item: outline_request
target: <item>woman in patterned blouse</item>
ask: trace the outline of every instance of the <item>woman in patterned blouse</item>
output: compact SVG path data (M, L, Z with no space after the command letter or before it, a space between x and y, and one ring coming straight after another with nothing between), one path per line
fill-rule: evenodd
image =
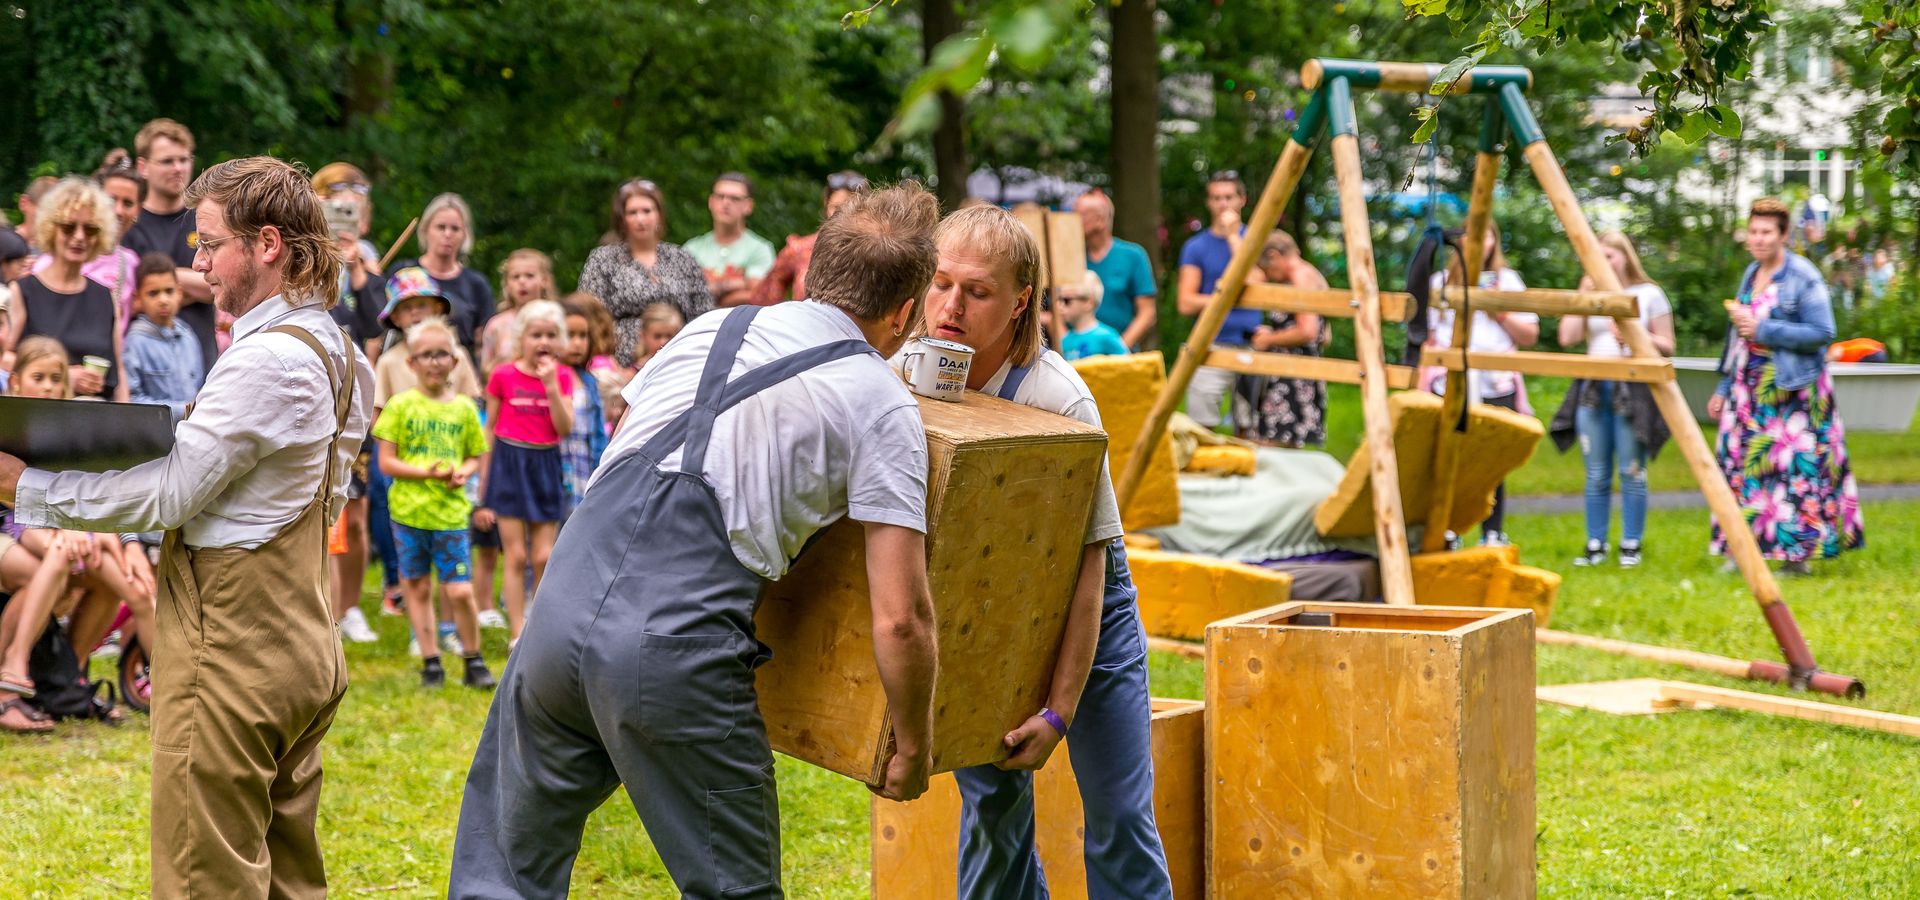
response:
M665 300L679 305L688 321L712 308L712 299L704 273L692 255L678 245L663 241L666 227L664 205L658 188L651 182L637 178L620 186L613 200L611 216L613 235L620 239L594 249L587 258L578 289L601 298L614 319L616 335L614 355L620 367L632 369L641 333L641 315L649 304Z

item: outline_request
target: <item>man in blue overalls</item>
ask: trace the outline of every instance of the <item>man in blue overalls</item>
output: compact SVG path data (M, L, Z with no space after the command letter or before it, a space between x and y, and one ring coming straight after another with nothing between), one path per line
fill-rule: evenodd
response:
M1155 818L1145 637L1121 539L1122 525L1111 483L1103 467L1087 529L1081 571L1046 706L1004 738L1011 757L995 766L979 766L954 772L962 796L957 889L960 900L1047 897L1047 887L1036 849L1032 770L1040 768L1071 728L1074 739L1067 745L1084 809L1084 861L1089 897L1095 900L1172 900L1171 883ZM975 348L967 387L1100 426L1099 413L1090 391L1068 362L1040 345L1035 299L1040 268L1039 245L1008 211L981 205L958 210L943 221L936 236L941 256L928 293L922 328L926 334Z
M929 770L934 635L924 550L927 449L916 402L883 360L903 343L933 269L937 204L916 185L858 197L821 228L809 275L810 301L715 311L692 322L625 391L631 409L561 539L492 707L467 781L449 886L451 898L564 897L586 818L622 783L683 897L780 898L779 819L771 753L754 691L754 671L770 654L754 636L753 613L764 581L782 576L815 533L845 515L865 524L876 661L889 704L896 746L880 795L906 801L924 792Z

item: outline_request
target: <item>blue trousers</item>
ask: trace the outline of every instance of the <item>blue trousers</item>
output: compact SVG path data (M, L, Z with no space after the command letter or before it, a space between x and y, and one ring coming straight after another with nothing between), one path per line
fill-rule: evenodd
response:
M388 494L392 480L380 470L377 445L371 451L368 479L369 510L368 514L369 536L374 552L382 566L384 587L390 590L399 586L399 552L393 536L389 515Z
M1644 534L1648 505L1647 450L1635 437L1631 421L1615 412L1612 403L1613 383L1599 383L1600 398L1598 407L1581 406L1576 412L1575 423L1585 462L1585 512L1588 540L1606 542L1610 528L1611 491L1614 474L1617 468L1622 498L1622 543L1639 544Z
M1066 746L1081 793L1084 815L1084 855L1089 897L1096 900L1172 900L1171 883L1155 819L1150 727L1151 716L1145 637L1122 544L1118 539L1109 546L1105 598L1098 646ZM955 772L963 800L959 844L958 897L962 900L1006 900L1049 897L1036 846L1032 772L1001 770L989 765Z

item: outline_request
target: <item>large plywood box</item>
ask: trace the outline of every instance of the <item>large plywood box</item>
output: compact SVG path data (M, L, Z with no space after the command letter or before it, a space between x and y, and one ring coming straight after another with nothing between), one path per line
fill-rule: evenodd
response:
M1108 355L1089 357L1072 363L1092 394L1109 437L1110 468L1116 480L1126 469L1155 400L1165 387L1165 360L1157 351L1122 356ZM1165 429L1151 451L1152 456L1131 502L1121 511L1123 524L1128 532L1174 524L1180 522L1180 501L1170 433Z
M958 831L960 796L952 775L934 777L927 794L910 803L897 803L876 797L871 801L873 900L952 900L956 895ZM1164 844L1175 897L1181 900L1204 898L1204 734L1202 705L1196 701L1155 699L1150 732L1154 762L1156 823ZM1083 848L1084 814L1068 751L1063 744L1035 776L1036 842L1051 895L1062 900L1077 900L1088 897Z
M934 771L945 771L1004 759L1003 735L1044 705L1082 555L1085 530L1106 441L1101 432L1068 418L970 391L961 402L920 399L928 446L928 574L935 610L939 666L934 698ZM892 741L887 700L875 666L863 525L846 519L824 530L784 578L764 589L756 619L757 637L773 649L773 659L756 673L759 699L773 749L870 784L881 784Z
M1218 623L1208 629L1206 658L1209 897L1310 897L1531 898L1535 891L1534 659L1532 614L1525 610L1296 602Z

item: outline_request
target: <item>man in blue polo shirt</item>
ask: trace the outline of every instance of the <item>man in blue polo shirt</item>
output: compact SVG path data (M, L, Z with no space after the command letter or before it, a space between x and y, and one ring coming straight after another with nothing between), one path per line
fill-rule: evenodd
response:
M1188 239L1181 251L1176 309L1183 315L1198 316L1210 304L1217 283L1239 246L1245 227L1239 216L1247 198L1244 186L1235 172L1227 171L1211 175L1206 187L1208 208L1212 218L1210 227ZM1255 406L1250 383L1244 391L1236 374L1230 370L1202 367L1196 371L1187 389L1187 414L1203 427L1212 428L1224 423L1221 409L1224 399L1232 393L1232 423L1236 434L1250 430ZM1215 346L1249 348L1253 331L1262 324L1262 314L1257 310L1235 308L1229 311L1215 340Z
M1153 333L1157 320L1157 287L1149 257L1141 245L1114 237L1112 200L1103 192L1095 188L1076 199L1072 208L1080 217L1083 228L1088 268L1100 278L1105 292L1096 311L1097 321L1114 329L1129 350L1139 350Z

